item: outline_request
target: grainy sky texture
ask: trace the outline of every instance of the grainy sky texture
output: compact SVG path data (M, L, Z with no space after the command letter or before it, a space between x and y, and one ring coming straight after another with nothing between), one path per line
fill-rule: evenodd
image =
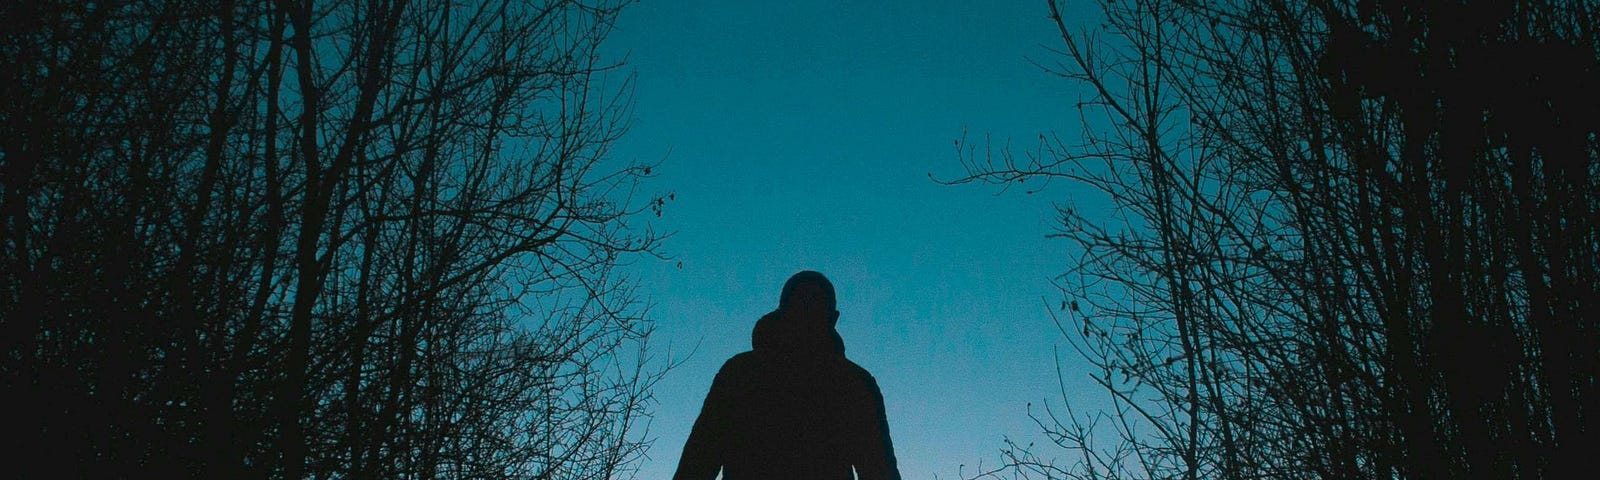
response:
M613 153L616 158L663 162L648 187L675 193L656 227L676 232L665 246L674 262L642 262L634 268L658 323L654 351L686 359L658 384L656 417L649 432L657 439L638 478L668 479L715 372L727 358L748 348L755 319L775 307L781 282L797 270L815 269L831 277L839 292L840 325L848 356L874 374L882 389L902 473L907 479L955 478L961 465L993 464L1004 437L1039 441L1025 406L1061 400L1055 374L1057 347L1070 377L1083 377L1043 308L1058 297L1048 282L1074 257L1067 242L1044 238L1054 227L1052 202L1073 198L1070 184L1058 184L1036 196L984 186L940 186L928 177L953 178L962 172L952 143L961 136L1031 149L1040 133L1076 134L1080 125L1071 105L1084 96L1079 87L1028 62L1054 62L1046 48L1061 44L1043 1L1004 2L938 1L646 1L624 12L606 47L614 58L626 54L625 70L635 73L634 124ZM1089 401L1094 391L1068 392Z

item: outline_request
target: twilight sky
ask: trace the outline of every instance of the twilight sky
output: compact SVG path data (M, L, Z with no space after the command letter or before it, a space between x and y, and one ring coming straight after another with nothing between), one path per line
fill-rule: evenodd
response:
M969 142L987 135L1028 148L1043 131L1075 136L1079 125L1071 105L1082 96L1078 86L1044 72L1026 59L1054 60L1044 47L1060 44L1043 1L645 1L626 10L607 44L613 56L627 54L627 70L636 73L634 124L612 153L616 158L663 162L648 187L676 194L656 228L677 233L665 246L676 262L641 262L633 268L659 327L652 343L657 354L688 358L658 385L656 416L650 427L656 440L638 478L669 479L714 374L728 357L749 349L750 329L758 317L774 308L782 281L797 270L815 269L831 277L839 292L840 328L850 358L873 373L882 389L901 471L906 479L956 478L959 465L994 464L1004 436L1025 441L1042 440L1026 414L1027 403L1060 402L1053 357L1059 345L1069 377L1084 378L1043 308L1045 298L1057 299L1048 282L1073 256L1066 241L1044 238L1053 229L1052 202L1076 198L1065 182L1032 196L985 186L940 186L927 176L953 177L961 172L952 143L967 129ZM1068 400L1094 402L1096 391L1071 389Z

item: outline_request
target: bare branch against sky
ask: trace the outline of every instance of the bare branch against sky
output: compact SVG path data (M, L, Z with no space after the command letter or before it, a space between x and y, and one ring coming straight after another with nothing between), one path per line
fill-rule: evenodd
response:
M607 147L623 132L628 91L595 87L611 64L596 53L621 6L607 2L535 1L467 2L419 1L7 2L0 105L0 209L4 216L0 245L0 326L4 340L0 379L10 399L8 432L17 443L7 467L24 477L586 478L620 476L642 453L636 428L657 373L638 362L652 330L618 264L656 251L660 237L636 220L661 201L635 190L651 169L610 160Z

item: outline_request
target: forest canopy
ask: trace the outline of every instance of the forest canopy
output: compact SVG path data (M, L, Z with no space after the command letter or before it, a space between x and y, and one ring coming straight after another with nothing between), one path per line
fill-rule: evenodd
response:
M609 478L641 455L642 439L633 429L658 372L645 367L651 326L618 264L656 251L660 237L641 221L664 200L637 190L650 167L608 159L608 148L626 126L627 84L596 51L622 5L607 1L139 1L121 2L4 2L0 52L0 277L0 383L12 402L5 415L22 477L395 478Z
M1590 2L1112 0L1098 3L1102 17L1085 31L1062 18L1060 2L1047 2L1061 41L1041 65L1093 92L1063 116L1082 118L1082 135L1044 136L1036 151L988 153L982 145L961 146L968 175L955 182L1060 182L1104 194L1117 210L1108 217L1060 203L1058 235L1082 253L1057 280L1062 296L1051 315L1115 407L1103 412L1057 405L1034 414L1059 451L1012 444L1005 451L1006 466L981 475L1068 478L1546 478L1584 471L1600 406L1600 326L1594 314L1600 294L1600 88L1600 5Z

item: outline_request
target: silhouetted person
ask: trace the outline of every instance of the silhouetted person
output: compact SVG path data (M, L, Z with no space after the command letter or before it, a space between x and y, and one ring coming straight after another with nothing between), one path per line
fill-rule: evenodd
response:
M720 468L725 480L850 479L852 466L860 480L899 480L880 390L870 373L845 358L843 341L834 328L839 316L833 286L820 272L803 271L792 276L783 287L778 309L762 317L754 326L751 351L733 356L719 371L686 443L674 480L714 480Z

